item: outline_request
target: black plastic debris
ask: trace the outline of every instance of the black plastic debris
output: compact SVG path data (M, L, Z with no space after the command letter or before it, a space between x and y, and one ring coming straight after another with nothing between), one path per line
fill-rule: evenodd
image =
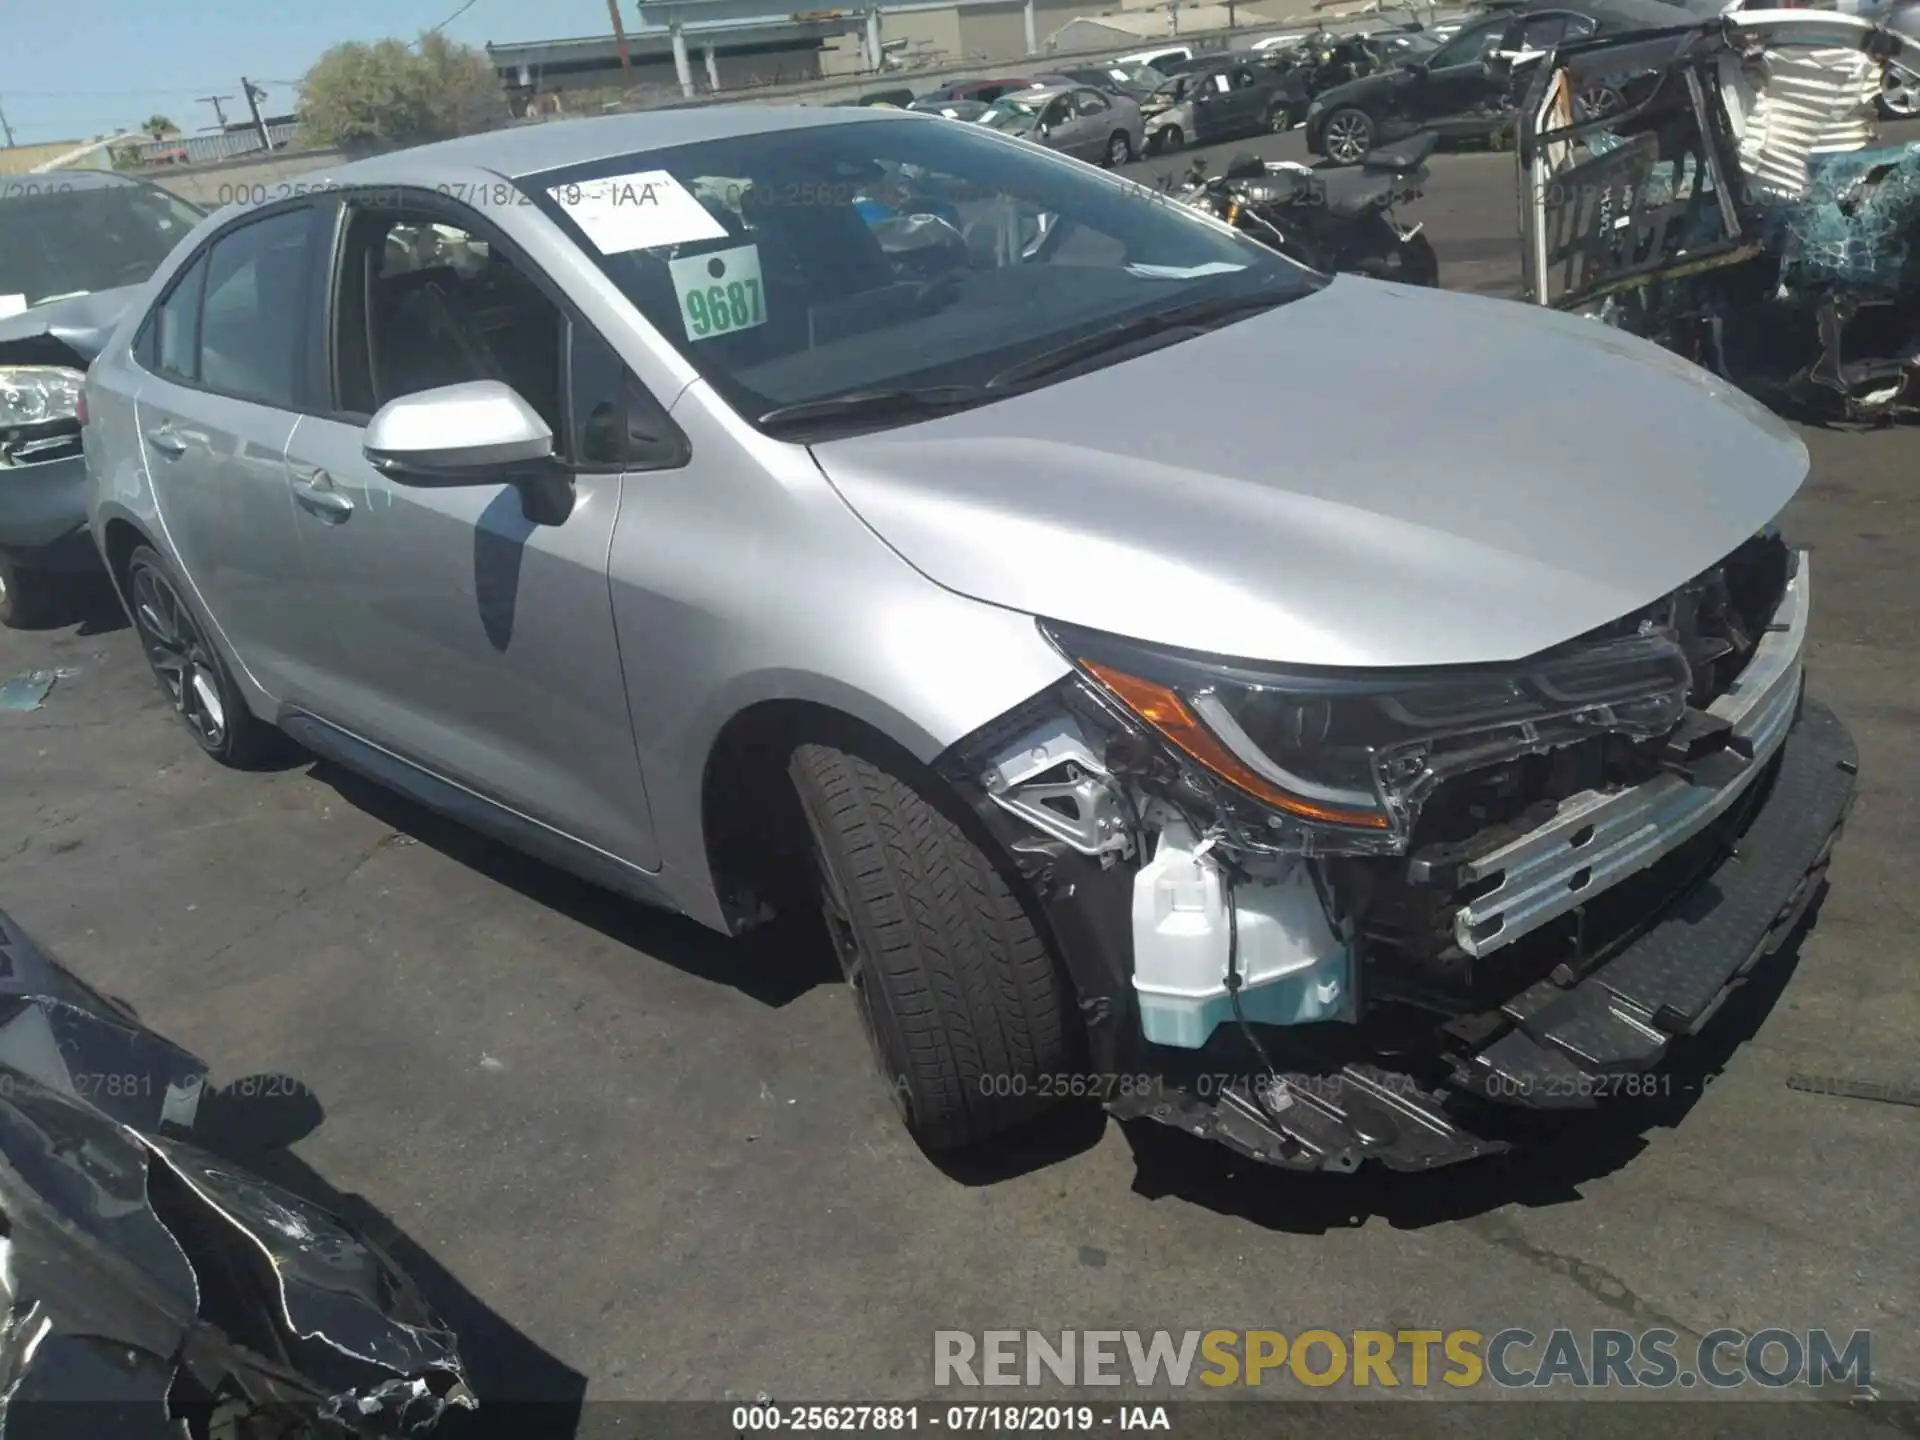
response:
M0 1289L0 1440L45 1437L283 1435L421 1435L452 1409L474 1409L454 1338L391 1259L333 1215L216 1153L203 1111L208 1071L203 1061L144 1027L127 1007L93 991L35 947L0 913Z

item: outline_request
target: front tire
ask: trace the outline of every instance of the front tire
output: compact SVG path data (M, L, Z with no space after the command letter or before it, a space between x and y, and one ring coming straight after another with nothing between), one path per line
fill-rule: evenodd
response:
M131 619L160 689L200 748L221 764L238 769L252 769L277 757L289 744L279 732L252 715L225 662L186 601L161 555L150 547L141 544L127 558L123 583Z
M0 626L20 630L41 629L53 624L59 619L72 593L69 577L57 572L38 570L20 565L8 556L0 555Z
M985 853L949 818L895 773L862 757L813 743L796 749L788 767L811 833L827 923L883 1079L912 1135L931 1152L974 1146L1049 1109L1059 1085L1046 1082L1070 1071L1066 990L1045 942L1016 894Z
M1157 153L1165 154L1181 149L1186 144L1184 133L1179 125L1169 125L1157 132L1154 143Z

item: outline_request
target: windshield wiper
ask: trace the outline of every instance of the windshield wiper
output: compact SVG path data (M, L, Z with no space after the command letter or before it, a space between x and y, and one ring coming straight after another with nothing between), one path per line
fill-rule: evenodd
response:
M1271 308L1298 297L1296 293L1260 292L1211 298L1127 319L1020 361L997 372L985 382L988 389L999 389L1063 370L1099 354L1118 349L1142 339L1184 331L1203 333L1219 322L1247 311Z
M927 416L1005 397L978 386L949 385L914 388L887 388L856 390L841 394L779 406L758 416L758 425L780 427L816 420L858 419L880 419Z

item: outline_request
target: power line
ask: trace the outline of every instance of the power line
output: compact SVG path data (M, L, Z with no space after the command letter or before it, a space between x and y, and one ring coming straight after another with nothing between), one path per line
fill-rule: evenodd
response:
M429 29L426 33L433 34L441 31L473 6L476 0L466 0L463 4L444 20Z

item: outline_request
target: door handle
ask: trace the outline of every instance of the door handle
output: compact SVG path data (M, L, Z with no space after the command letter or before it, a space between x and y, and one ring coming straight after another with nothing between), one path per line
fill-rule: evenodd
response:
M291 485L295 500L304 508L330 523L339 523L349 518L355 507L349 496L334 488L332 478L324 470L316 470L307 476L296 478Z
M146 439L151 447L170 458L178 458L184 454L187 447L186 442L168 426L163 425L146 431Z

